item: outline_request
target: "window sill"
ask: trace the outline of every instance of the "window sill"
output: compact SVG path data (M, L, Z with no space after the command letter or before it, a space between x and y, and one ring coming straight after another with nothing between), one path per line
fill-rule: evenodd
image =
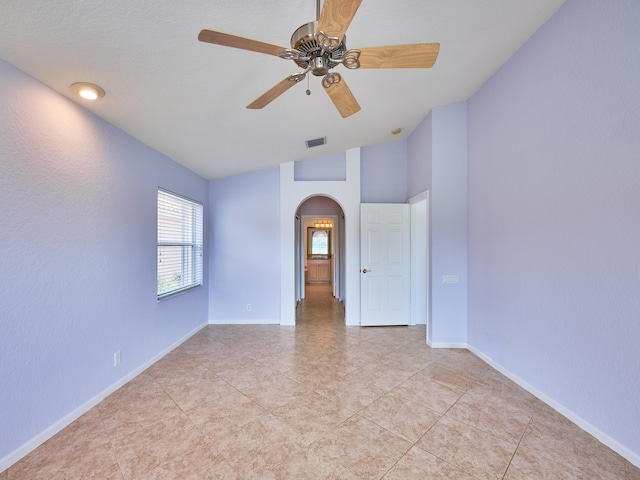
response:
M197 285L178 290L170 292L167 293L157 297L157 301L160 302L175 297L202 287L201 283L200 285Z

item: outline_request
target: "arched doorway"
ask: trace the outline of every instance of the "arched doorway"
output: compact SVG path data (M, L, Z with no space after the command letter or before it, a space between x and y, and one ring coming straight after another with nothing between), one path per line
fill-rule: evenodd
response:
M281 287L281 325L295 325L296 307L296 272L300 271L295 266L297 256L296 247L300 218L296 218L296 213L299 207L306 199L316 196L326 196L336 201L344 213L343 225L344 241L341 250L343 255L344 277L341 281L344 291L345 324L350 325L360 325L360 249L359 245L360 201L360 149L354 149L346 151L346 179L341 181L296 181L294 177L294 161L280 165L280 231L281 253L280 257Z

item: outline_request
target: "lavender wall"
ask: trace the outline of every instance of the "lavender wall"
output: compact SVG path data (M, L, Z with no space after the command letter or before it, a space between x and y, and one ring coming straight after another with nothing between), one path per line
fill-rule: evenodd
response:
M407 171L408 175L407 182L407 197L411 198L426 191L431 189L432 179L432 151L433 147L432 128L432 111L427 116L410 135L407 141Z
M156 299L156 198L158 185L206 204L208 182L156 152L4 62L0 61L0 248L0 270L3 276L0 305L0 472L51 430L150 360L207 322L206 287L159 303ZM122 351L122 365L113 367L113 355L116 350Z
M468 103L469 155L469 344L616 442L640 462L640 385L638 374L640 370L640 245L640 137L638 130L640 123L640 56L636 48L640 45L640 1L569 0Z
M273 168L210 181L210 222L212 226L209 245L210 265L209 322L214 323L280 323L280 229L279 168ZM247 304L251 304L251 311L247 311Z
M326 216L335 215L337 216L343 214L342 210L339 204L332 199L325 196L315 196L308 199L302 204L300 206L297 213L301 216L305 215Z
M406 139L394 142L361 149L361 203L403 203L407 201L407 144Z
M430 320L427 325L427 339L430 345L442 347L456 346L465 347L467 340L467 127L467 103L457 103L450 105L434 108L409 137L407 150L408 162L408 194L410 198L429 189L429 221L429 275L430 301L428 307ZM448 279L456 277L455 284ZM442 281L446 275L447 282Z
M432 161L430 203L431 292L430 331L429 340L432 345L445 346L466 346L467 338L467 140L467 103L457 103L450 105L434 108L431 113L432 121Z

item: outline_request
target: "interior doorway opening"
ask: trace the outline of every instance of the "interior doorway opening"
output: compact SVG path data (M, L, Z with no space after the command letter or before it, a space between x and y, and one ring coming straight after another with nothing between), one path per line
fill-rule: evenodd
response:
M335 311L334 299L344 308L345 283L343 254L344 250L344 213L341 207L335 200L323 195L315 195L302 202L296 212L296 226L295 245L296 259L295 263L296 293L296 304L299 308L301 302L307 297L307 292L313 292L314 297L330 295L328 301L317 303L316 307L327 306L327 315Z

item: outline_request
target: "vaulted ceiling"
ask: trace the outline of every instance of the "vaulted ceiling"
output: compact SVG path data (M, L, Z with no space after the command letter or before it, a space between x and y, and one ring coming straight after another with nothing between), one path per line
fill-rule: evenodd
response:
M208 179L246 172L298 160L331 155L354 147L375 145L407 137L433 107L469 99L562 4L562 0L363 0L347 32L347 48L437 42L441 45L438 59L432 69L348 69L337 67L362 108L349 118L341 118L316 76L303 80L261 110L247 110L246 106L288 75L300 70L291 60L197 41L200 30L208 28L289 48L290 35L301 25L316 20L316 0L198 0L187 2L180 0L6 0L0 3L0 57L150 146ZM94 82L106 89L105 97L93 103L75 97L69 86L78 81ZM327 136L327 144L308 150L304 140ZM395 136L390 131L399 128L403 130Z

